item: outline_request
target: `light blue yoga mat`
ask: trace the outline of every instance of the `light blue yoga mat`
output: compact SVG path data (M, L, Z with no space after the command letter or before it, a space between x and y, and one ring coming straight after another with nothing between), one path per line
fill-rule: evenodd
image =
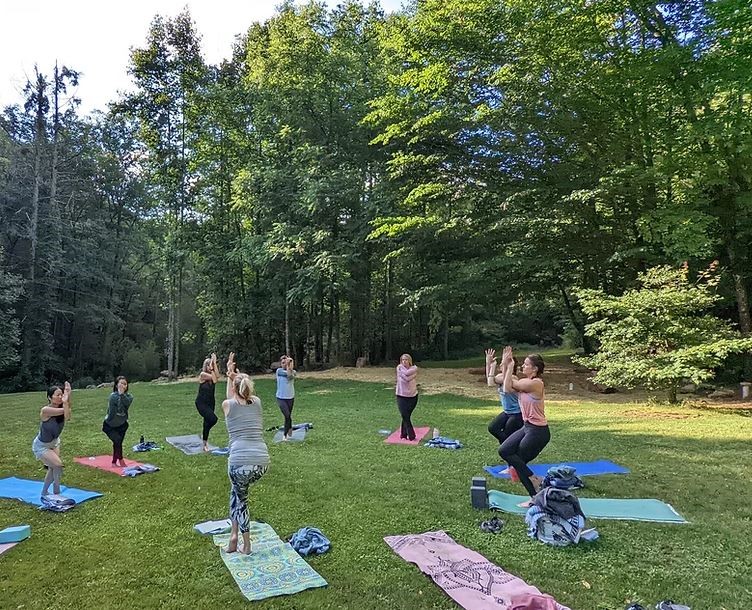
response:
M572 462L568 461L546 464L530 464L529 466L535 475L545 477L549 469L556 466L566 465L576 469L576 476L590 476L606 474L626 474L631 471L627 468L619 465L608 460L600 460L589 462ZM499 465L497 466L485 466L484 470L496 478L511 478L507 472L503 472L509 467L506 465Z
M305 428L292 429L291 437L288 442L292 441L295 442L301 442L305 440L307 429ZM283 430L279 429L275 434L273 441L276 443L282 442L283 436Z
M669 505L657 499L619 499L585 498L580 497L579 501L583 512L587 518L647 521L654 522L686 523L688 522ZM527 496L509 494L495 489L488 492L489 507L511 513L525 515L528 509L516 505L531 499Z
M37 506L43 506L40 498L43 482L41 481L22 479L14 477L0 479L0 498L15 499ZM90 499L102 496L101 493L61 486L61 495L72 499L78 504Z

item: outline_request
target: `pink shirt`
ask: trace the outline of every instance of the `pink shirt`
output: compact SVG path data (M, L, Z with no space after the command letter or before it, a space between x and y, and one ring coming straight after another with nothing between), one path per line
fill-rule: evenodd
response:
M521 409L524 422L539 426L546 426L547 422L544 411L544 398L537 399L529 393L523 392L519 392L519 402Z
M406 397L413 397L417 395L417 375L418 367L414 365L411 367L407 368L400 364L396 369L397 382L396 383L396 395Z

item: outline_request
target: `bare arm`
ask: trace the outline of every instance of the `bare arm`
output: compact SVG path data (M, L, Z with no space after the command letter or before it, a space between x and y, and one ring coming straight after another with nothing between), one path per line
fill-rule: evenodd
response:
M542 380L535 378L531 379L527 378L516 379L512 378L512 386L515 391L531 394L534 398L539 399L543 398L544 385ZM506 381L505 383L505 389L506 387Z
M237 371L234 358L234 352L231 352L228 358L227 367L227 389L226 396L227 400L235 398L234 384L234 380L237 375ZM225 408L225 403L223 403L223 411Z
M71 400L72 388L69 382L66 381L64 385L63 400L63 406L65 421L70 420L72 415L71 406Z
M219 369L218 367L216 353L211 353L211 366L210 375L211 373L213 383L216 384L219 379Z

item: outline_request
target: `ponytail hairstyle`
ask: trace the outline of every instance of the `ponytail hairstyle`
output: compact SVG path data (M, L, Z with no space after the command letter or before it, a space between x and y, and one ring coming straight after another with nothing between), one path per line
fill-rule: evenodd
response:
M545 366L542 356L539 354L528 354L527 358L532 366L535 367L536 371L535 377L540 378L543 374Z
M248 402L255 394L255 388L253 380L247 374L238 374L233 382L235 394L239 397Z

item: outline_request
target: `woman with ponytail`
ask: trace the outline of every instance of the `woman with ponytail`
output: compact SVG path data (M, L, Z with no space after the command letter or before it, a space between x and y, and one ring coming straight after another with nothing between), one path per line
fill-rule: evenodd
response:
M506 365L504 384L505 392L517 392L522 413L523 427L504 440L498 450L500 457L516 470L521 482L530 496L534 496L540 488L541 478L534 475L527 464L538 456L550 440L551 435L545 415L544 398L544 383L541 377L544 370L544 361L539 354L530 354L525 358L522 368L522 377L517 379L513 376L514 358L511 347L505 347L501 361ZM524 502L520 506L530 506L531 502Z
M263 427L261 401L255 394L254 384L250 377L237 371L233 353L230 353L227 364L227 398L222 404L229 436L228 473L231 485L230 500L231 535L226 551L229 553L239 551L245 554L251 554L250 533L250 518L248 508L248 495L250 486L263 476L267 471L270 463L268 450L262 436ZM239 533L242 534L243 546L238 545Z

